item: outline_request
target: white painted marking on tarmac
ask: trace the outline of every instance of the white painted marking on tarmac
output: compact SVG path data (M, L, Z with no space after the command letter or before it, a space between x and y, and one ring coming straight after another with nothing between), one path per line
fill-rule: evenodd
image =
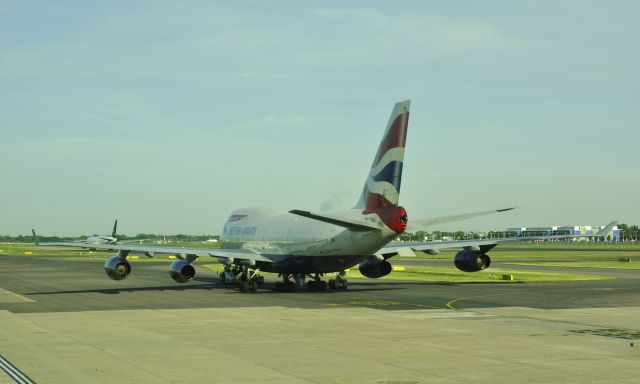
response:
M6 303L29 302L35 302L35 300L30 299L26 297L4 289L0 288L0 303Z
M13 365L0 354L0 369L4 370L10 377L20 384L36 384L32 380L17 368Z

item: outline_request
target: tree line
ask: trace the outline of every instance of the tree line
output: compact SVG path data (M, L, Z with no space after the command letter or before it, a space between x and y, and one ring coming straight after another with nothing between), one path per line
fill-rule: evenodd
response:
M639 225L635 225L619 224L617 225L620 232L620 239L624 241L637 241L640 233Z
M513 232L503 231L473 232L475 231L434 231L432 232L420 231L413 233L406 232L399 236L399 240L403 241L448 240L454 240L502 238L511 237L515 236ZM212 239L218 240L220 235L200 235L178 234L171 235L151 234L138 234L134 236L128 236L124 234L120 234L115 237L121 240L129 240L179 242L202 242ZM638 225L618 224L621 241L637 241L640 236L640 229ZM43 242L59 242L80 241L85 239L91 235L71 236L43 236L39 235L39 240ZM0 242L33 243L33 237L30 233L29 235L0 235Z

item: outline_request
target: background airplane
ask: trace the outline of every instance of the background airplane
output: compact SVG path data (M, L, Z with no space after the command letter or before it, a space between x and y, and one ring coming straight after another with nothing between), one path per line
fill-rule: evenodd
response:
M87 244L115 244L119 241L116 237L117 229L117 224L118 222L116 218L111 235L112 236L106 235L99 235L95 234L79 242Z
M392 270L389 259L397 255L415 255L415 250L433 254L444 248L463 248L455 256L454 263L458 269L467 272L475 272L489 267L491 261L486 253L499 243L522 240L517 238L440 242L416 242L406 243L392 242L410 226L419 228L438 223L446 223L489 214L507 211L513 208L486 211L411 221L405 209L399 203L410 103L408 99L395 105L356 205L350 210L328 213L317 213L296 209L286 212L265 208L240 209L233 212L226 221L220 239L221 249L179 248L111 243L107 244L94 243L92 248L118 251L105 264L105 272L114 280L124 279L131 273L131 266L126 259L130 253L141 253L151 257L155 254L174 254L179 258L170 264L169 273L174 281L184 283L195 277L194 261L199 257L215 257L225 266L220 276L223 282L239 284L242 291L256 292L263 279L259 272L278 273L282 280L276 283L276 291L289 291L306 286L310 290L347 289L346 269L357 265L363 276L377 278L388 275ZM41 243L47 245L82 247L87 243ZM537 239L557 239L575 237L575 235L534 237ZM325 281L323 276L335 272L335 278ZM613 226L613 222L595 236ZM305 278L311 279L305 284Z
M80 244L83 248L87 248L95 250L94 245L111 244L118 244L138 242L143 241L142 239L130 240L120 240L116 237L118 220L116 219L113 227L111 235L101 235L95 234L83 240L73 242L73 244ZM32 229L32 233L35 239L36 235L37 236L34 229ZM43 243L40 245L47 245L47 243ZM68 243L63 243L66 245L71 245Z

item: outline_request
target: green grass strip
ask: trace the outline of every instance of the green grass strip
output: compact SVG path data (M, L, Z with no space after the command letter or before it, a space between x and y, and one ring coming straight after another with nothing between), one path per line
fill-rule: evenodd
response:
M640 263L636 262L602 261L598 262L584 261L551 262L534 262L523 262L509 263L509 265L534 266L562 267L573 268L590 268L619 269L640 269Z
M556 273L540 271L527 271L503 269L490 269L474 273L468 273L457 270L455 267L410 267L406 266L404 271L394 271L390 274L378 280L412 281L421 282L444 283L495 283L540 282L576 281L599 280L607 280L614 279L614 277L582 274ZM348 278L351 279L369 279L361 274L356 267L348 271ZM215 272L223 271L221 265L204 265L204 267ZM502 280L502 275L513 275L514 280ZM327 277L332 275L328 273Z

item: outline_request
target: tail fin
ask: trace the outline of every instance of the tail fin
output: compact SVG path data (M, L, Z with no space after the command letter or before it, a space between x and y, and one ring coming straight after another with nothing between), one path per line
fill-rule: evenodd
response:
M606 238L609 234L613 228L617 223L617 221L613 221L604 227L593 236L602 237L606 239Z
M355 208L363 210L363 214L372 213L382 206L397 206L399 202L399 197L401 182L404 153L408 124L410 100L406 100L395 104L385 132L375 157L360 198Z
M112 237L116 237L117 228L117 224L118 222L116 218L112 232Z
M36 246L39 246L40 245L38 236L36 234L35 229L32 228L33 239Z

